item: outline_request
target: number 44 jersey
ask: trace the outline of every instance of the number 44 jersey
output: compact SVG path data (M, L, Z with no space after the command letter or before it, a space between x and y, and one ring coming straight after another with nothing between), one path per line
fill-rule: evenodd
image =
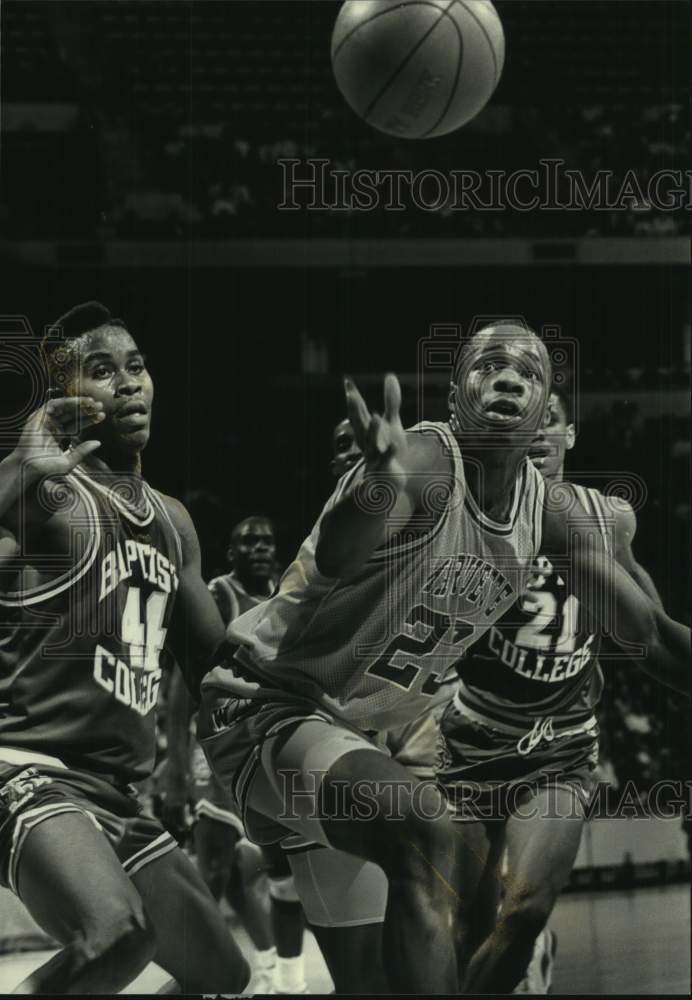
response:
M59 483L74 554L53 562L53 573L46 571L51 557L25 555L16 586L16 591L0 593L0 758L21 763L39 754L53 757L70 767L99 773L119 783L133 782L151 773L155 752L155 713L165 639L177 591L182 560L179 536L159 495L143 483L144 508L134 510L123 491L76 469Z
M235 659L264 680L267 688L282 689L309 698L350 724L366 730L387 730L413 719L449 695L449 687L439 688L454 673L454 664L518 598L541 542L543 479L527 459L520 467L506 523L497 523L482 515L466 486L458 443L447 425L424 422L412 430L437 436L451 459L452 477L427 489L423 513L401 530L347 581L320 576L314 558L320 525L319 521L282 578L277 595L233 621L227 636L240 646ZM348 488L358 471L358 464L341 479L322 516ZM205 686L224 687L224 669L218 668L204 680ZM383 497L362 495L360 499L375 509Z

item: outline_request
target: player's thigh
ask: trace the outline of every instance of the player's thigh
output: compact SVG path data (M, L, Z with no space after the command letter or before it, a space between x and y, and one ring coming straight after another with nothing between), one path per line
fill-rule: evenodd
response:
M584 821L584 815L576 791L568 785L548 785L536 790L526 797L507 821L505 832L508 862L505 886L507 905L538 894L545 905L550 906L568 880L579 848Z
M261 842L281 839L290 832L302 835L307 843L317 843L332 846L325 829L324 786L335 772L342 773L342 761L355 753L365 754L376 770L380 761L389 761L388 755L376 748L365 736L329 722L317 719L306 719L283 729L276 735L264 741L252 779L247 784L245 815L251 837L257 826L257 817L264 817L273 821L276 834L273 838L258 836L254 838ZM348 775L345 785L353 785L352 777ZM351 790L344 788L346 795Z
M216 989L236 989L246 967L244 960L230 934L216 902L200 876L183 851L178 848L147 865L132 876L155 931L156 949L154 960L184 988L201 988L207 985Z
M16 875L18 894L37 923L50 935L62 943L67 943L77 934L88 935L122 926L146 927L145 910L138 892L124 871L108 840L87 815L79 812L65 812L44 820L29 831L23 842Z
M388 881L381 867L350 853L316 845L291 849L289 840L286 853L296 889L302 903L307 921L314 927L351 927L373 925L384 922L388 895Z

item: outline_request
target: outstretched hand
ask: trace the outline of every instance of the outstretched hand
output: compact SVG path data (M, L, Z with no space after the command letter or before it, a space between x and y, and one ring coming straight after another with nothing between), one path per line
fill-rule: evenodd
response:
M23 469L36 478L68 474L101 445L97 440L83 441L67 451L63 446L69 438L80 433L87 427L101 422L104 418L103 404L90 397L63 397L46 402L27 419L14 453L21 463Z
M363 453L367 472L382 472L397 476L405 476L405 459L408 449L407 437L400 418L401 390L399 382L395 375L389 374L385 376L384 389L384 414L370 413L364 399L351 379L344 377L347 411L357 442Z

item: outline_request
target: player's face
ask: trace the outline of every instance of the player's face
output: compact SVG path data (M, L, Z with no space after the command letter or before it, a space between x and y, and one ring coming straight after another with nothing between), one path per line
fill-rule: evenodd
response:
M544 346L538 337L520 328L503 327L488 330L476 335L467 349L450 396L450 402L462 432L476 431L510 444L526 440L528 432L537 431L543 424L549 388L550 364Z
M276 550L275 539L271 525L267 522L258 519L245 522L240 527L234 537L230 552L236 570L241 577L248 576L255 578L268 579L274 575L276 560Z
M331 469L334 476L338 479L357 462L362 453L356 441L352 426L349 420L345 419L338 424L334 430L332 443L333 449L333 457L331 463Z
M68 388L69 394L92 397L103 404L106 419L88 431L89 436L96 437L122 451L140 452L149 440L151 412L154 392L152 380L145 366L144 359L132 337L125 329L105 326L83 336L77 344L77 374Z
M546 478L556 478L562 475L566 452L574 446L576 436L574 425L568 421L564 406L558 396L553 393L550 397L544 425L537 434L529 450L529 457Z

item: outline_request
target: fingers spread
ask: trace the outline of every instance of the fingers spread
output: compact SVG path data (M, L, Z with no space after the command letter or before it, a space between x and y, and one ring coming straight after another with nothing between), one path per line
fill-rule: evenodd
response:
M345 391L348 416L354 431L357 442L362 449L366 439L367 429L370 422L370 414L361 394L353 382L349 378L344 378L344 387Z
M389 422L393 422L399 419L401 403L401 391L400 384L397 378L394 374L388 373L385 378L384 388L385 410L385 419Z

